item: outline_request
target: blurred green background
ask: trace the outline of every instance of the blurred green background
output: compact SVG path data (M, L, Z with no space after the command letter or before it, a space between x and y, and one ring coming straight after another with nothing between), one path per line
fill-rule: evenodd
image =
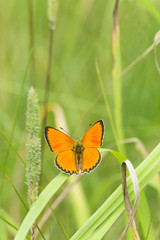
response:
M114 1L77 0L59 1L56 25L53 41L53 56L49 94L49 102L51 110L47 115L47 125L58 128L65 127L75 137L79 137L89 124L103 118L105 125L105 132L103 147L109 148L116 143L110 125L95 66L95 60L97 59L112 114L114 113L114 103L112 79L112 16ZM16 125L12 141L13 145L25 161L25 150L26 132L25 127L27 94L31 86L30 71L29 69L22 96L18 116L16 112L19 95L30 50L29 45L30 38L29 27L29 10L27 1L11 0L7 1L1 0L0 5L0 114L0 128L9 140L16 117ZM159 143L160 127L160 77L155 65L154 54L153 50L122 76L122 105L123 131L125 138L138 138L144 145L148 154ZM116 188L121 182L120 164L110 155L106 155L96 170L83 176L80 180L79 199L83 198L85 209L80 209L81 215L77 215L73 191L62 201L55 211L67 234L71 236L104 201ZM119 7L119 16L122 71L146 50L153 42L154 37L160 26L160 1L131 1L121 0ZM48 57L49 35L48 1L36 0L33 3L34 41L34 60L35 64L34 73L35 88L38 94L42 120ZM21 196L26 201L25 171L24 166L11 148L7 157L9 145L2 135L0 135L0 166L13 182ZM1 203L0 210L2 215L18 226L26 214L25 210L4 174L0 171L1 194L0 192ZM160 211L158 211L160 197L157 189L149 185L145 189L151 214L148 218L152 220L153 228L155 232L155 239L160 239L160 220ZM54 157L45 142L45 148L40 185L43 189L59 172L54 163ZM44 233L48 234L47 239L65 239L53 215L46 223L44 227ZM125 144L126 154L135 167L145 158L135 147L135 143ZM121 222L122 217L103 239L115 239L123 229ZM1 228L7 235L8 239L13 239L14 232L0 219ZM55 113L57 108L60 113ZM154 12L151 6L155 8Z

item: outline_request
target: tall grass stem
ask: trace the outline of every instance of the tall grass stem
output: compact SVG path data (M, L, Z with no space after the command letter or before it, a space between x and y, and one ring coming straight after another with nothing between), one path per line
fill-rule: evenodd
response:
M30 209L38 197L38 193L39 189L38 183L40 179L41 167L41 142L39 137L40 125L40 109L39 109L37 93L33 87L31 87L31 88L28 95L27 107L27 111L26 128L28 133L27 137L26 150L26 183L28 187L28 204ZM31 229L31 239L34 240L35 238L35 223L33 223Z

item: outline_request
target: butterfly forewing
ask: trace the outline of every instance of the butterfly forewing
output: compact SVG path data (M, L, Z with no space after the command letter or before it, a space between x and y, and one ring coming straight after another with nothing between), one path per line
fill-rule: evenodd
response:
M59 152L63 151L70 150L73 148L73 144L74 142L69 136L62 132L54 128L50 127L45 127L45 136L49 146L51 150L51 151L55 152Z
M91 147L99 148L101 146L103 138L104 132L104 124L102 120L100 120L96 122L84 135L81 142L82 142L82 143L84 147L84 148Z

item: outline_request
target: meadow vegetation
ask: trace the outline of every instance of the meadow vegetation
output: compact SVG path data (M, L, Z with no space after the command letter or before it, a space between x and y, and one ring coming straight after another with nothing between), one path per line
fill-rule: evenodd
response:
M121 183L121 165L115 156L103 149L105 148L115 150L128 158L136 170L141 192L138 211L135 219L140 239L156 240L160 239L160 124L160 76L155 61L155 50L153 44L155 36L159 30L160 22L160 0L119 1L117 41L113 41L113 12L115 1L111 0L104 1L84 0L57 1L58 5L51 1L40 1L1 0L0 5L0 27L1 31L0 50L0 190L0 240L13 240L29 210L28 201L26 178L26 144L30 131L26 126L28 93L34 87L40 111L39 115L40 127L37 139L41 150L41 169L39 185L39 193L42 192L41 198L29 216L30 221L25 223L24 228L31 227L31 219L37 219L37 229L35 226L35 239L82 239L92 239L117 240L127 223L128 217L124 208ZM44 138L44 126L51 126L58 129L63 128L76 138L80 136L90 123L94 123L102 118L105 125L105 133L102 148L103 159L96 169L88 174L84 174L79 176L63 174L54 164L56 155L51 152ZM132 206L134 202L133 187L129 179L128 188ZM129 240L135 239L130 228L125 238ZM157 58L160 62L160 50L158 42L156 48ZM29 231L26 239L32 239Z

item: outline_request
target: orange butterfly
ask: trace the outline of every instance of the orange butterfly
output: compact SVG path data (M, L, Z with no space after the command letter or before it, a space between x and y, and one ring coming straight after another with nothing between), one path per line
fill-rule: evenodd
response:
M84 135L81 141L77 138L74 142L71 137L64 133L54 128L50 127L45 127L45 136L48 144L52 152L58 153L55 160L56 164L56 166L62 170L63 171L70 174L70 175L75 173L75 174L87 172L89 173L92 170L98 165L101 159L101 157L100 153L97 148L99 148L102 144L103 137L104 133L104 124L102 120L98 120L95 124L91 126L87 132Z

